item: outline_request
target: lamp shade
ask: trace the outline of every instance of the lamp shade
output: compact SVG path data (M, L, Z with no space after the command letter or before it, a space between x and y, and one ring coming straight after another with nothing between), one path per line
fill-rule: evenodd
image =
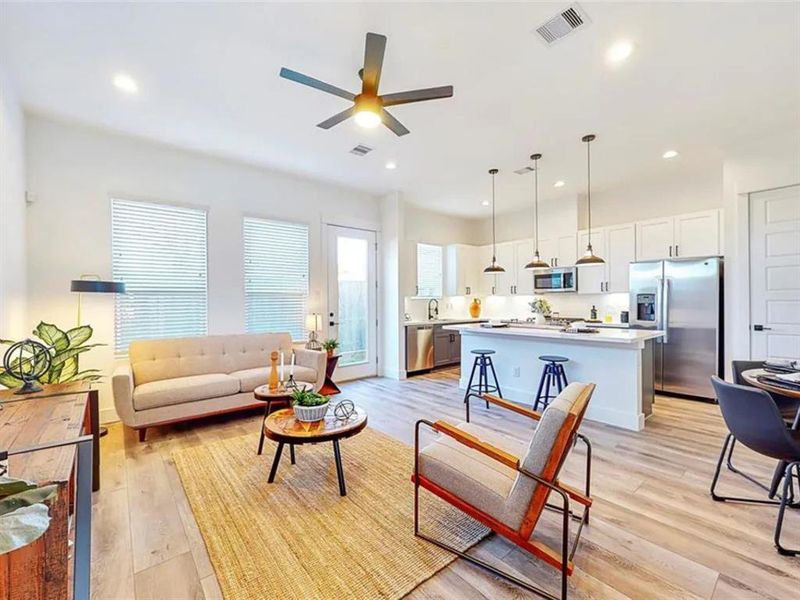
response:
M317 313L307 314L305 324L306 330L314 332L321 330L321 316Z
M117 281L109 281L81 279L71 281L70 291L81 293L105 293L124 294L126 291L125 283Z

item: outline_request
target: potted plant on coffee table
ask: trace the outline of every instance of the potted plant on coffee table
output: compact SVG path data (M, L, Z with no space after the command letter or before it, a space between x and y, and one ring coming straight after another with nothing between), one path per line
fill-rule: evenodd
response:
M339 345L338 339L333 338L329 338L323 341L322 346L326 351L328 355L328 357L332 357Z
M329 407L329 397L320 394L311 390L301 389L292 392L292 404L295 416L298 421L305 422L316 422L324 419Z

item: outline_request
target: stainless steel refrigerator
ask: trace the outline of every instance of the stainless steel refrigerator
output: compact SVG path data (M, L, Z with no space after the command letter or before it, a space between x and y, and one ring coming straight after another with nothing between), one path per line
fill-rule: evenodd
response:
M669 393L707 399L715 398L709 377L724 373L723 350L723 259L718 257L635 262L630 264L630 327L665 330L665 335L654 344L654 371L656 392Z

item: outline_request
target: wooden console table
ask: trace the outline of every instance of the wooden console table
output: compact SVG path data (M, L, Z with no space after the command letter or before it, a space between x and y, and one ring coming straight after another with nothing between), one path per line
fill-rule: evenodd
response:
M74 444L59 447L13 455L8 458L8 476L44 483L58 483L58 496L49 502L51 519L50 527L40 539L14 552L0 556L0 600L24 598L34 600L67 600L71 595L71 562L69 557L70 517L73 507L76 487L82 484L82 474L76 479L77 448ZM39 394L19 396L4 392L0 393L0 448L11 452L56 442L75 442L93 428L97 432L97 391L70 392L65 389L51 389ZM80 511L90 510L90 498L84 497L85 504L74 506L79 520L88 516ZM89 482L87 476L83 490L88 494ZM93 483L99 486L99 479L94 473ZM89 581L82 581L83 589ZM93 447L98 444L94 436ZM76 532L76 549L79 544ZM80 544L89 543L84 539Z

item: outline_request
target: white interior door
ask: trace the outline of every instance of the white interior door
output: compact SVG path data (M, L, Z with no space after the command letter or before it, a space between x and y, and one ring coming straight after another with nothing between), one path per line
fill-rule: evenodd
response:
M750 199L750 275L751 297L751 358L755 360L770 358L800 358L800 184L789 187L751 194Z
M327 225L328 253L328 336L339 340L338 352L340 357L336 373L337 381L377 375L377 257L375 232L339 226Z

